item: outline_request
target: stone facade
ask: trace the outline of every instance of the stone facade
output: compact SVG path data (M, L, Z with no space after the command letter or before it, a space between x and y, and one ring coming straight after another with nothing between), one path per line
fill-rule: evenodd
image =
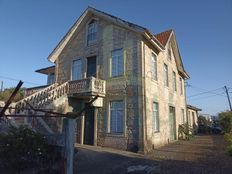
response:
M186 115L185 78L178 68L181 60L175 38L173 33L170 37L167 43L162 51L140 33L135 31L132 25L126 26L122 26L122 21L116 20L112 21L99 15L99 10L96 14L92 13L87 13L73 33L54 62L56 66L55 65L56 82L61 83L71 80L72 72L72 62L77 59L81 59L82 64L81 77L86 79L87 69L87 57L96 56L96 77L106 81L106 95L103 101L103 107L94 107L94 145L117 148L126 150L147 152L157 147L178 139L178 125L187 120ZM124 102L123 113L123 133L119 134L110 133L110 102L115 100L120 100ZM111 77L111 56L112 50L123 49L123 75L116 77ZM87 24L94 19L97 23L97 40L95 44L88 46L86 42L87 38ZM77 119L77 142L81 144L84 143L85 123L85 113L81 118ZM154 131L153 119L153 102L158 103L158 112L159 126L158 131ZM74 110L79 110L88 101L82 98L72 98L71 104ZM151 58L154 53L157 59L157 79L153 79L151 74L152 68ZM164 63L168 68L168 87L164 83ZM173 126L170 130L170 107L174 108ZM176 75L176 91L173 86L173 71ZM170 133L173 133L174 139L170 139Z
M176 139L178 139L177 134L178 136L178 125L183 123L183 116L187 120L186 115L186 106L185 89L184 85L185 85L183 77L179 75L174 55L174 54L171 48L171 59L169 59L168 54L168 50L172 40L175 39L172 37L166 47L165 51L157 54L145 41L143 45L145 60L145 72L144 76L145 82L145 91L146 105L143 107L146 111L146 125L145 129L146 133L146 142L147 140L146 150L148 151L159 146L166 144L170 142L170 133L174 130L170 130L170 121L169 117L170 111L169 112L170 107L174 107L175 111L175 127L174 132ZM159 131L153 131L152 110L152 106L153 102L158 103L159 117ZM151 72L151 59L152 53L157 55L157 80L153 80ZM166 64L168 68L168 86L165 86L164 81L164 64ZM174 71L176 75L176 91L174 88L173 75ZM183 91L181 93L181 84ZM183 115L182 110L184 110L184 115ZM180 78L183 80L180 82Z

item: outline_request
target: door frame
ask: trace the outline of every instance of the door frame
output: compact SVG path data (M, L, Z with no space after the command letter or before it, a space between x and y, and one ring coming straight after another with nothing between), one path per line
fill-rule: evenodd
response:
M169 137L170 141L174 141L177 140L177 137L176 128L177 130L176 125L176 109L173 105L169 105ZM172 131L170 125L171 119L170 120L171 115L171 111L170 113L171 109L172 108L174 112L173 113L173 129ZM173 139L171 133L171 132L175 133L173 135Z
M96 79L98 74L97 73L97 56L95 55L93 55L91 56L86 57L86 78L88 78L88 59L91 58L95 57L95 62L96 62L95 64L96 68L95 66L96 70L95 77Z
M93 131L93 144L91 145L97 146L97 134L98 136L97 131L97 124L98 126L97 119L98 121L97 116L98 115L97 108L95 107L93 107L94 112L93 117L94 115L93 126L94 126ZM85 140L84 142L85 138L85 112L83 116L82 115L81 126L81 138L80 136L81 140L81 144L85 144Z

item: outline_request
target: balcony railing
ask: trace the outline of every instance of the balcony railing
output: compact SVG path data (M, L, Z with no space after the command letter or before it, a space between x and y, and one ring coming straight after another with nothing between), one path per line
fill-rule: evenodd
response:
M28 96L33 94L37 92L42 90L43 89L44 89L50 85L44 85L42 86L34 87L25 89L25 96Z
M91 78L81 79L82 80L69 81L68 94L71 95L80 95L84 96L93 95L98 95L104 97L105 95L105 81L103 80L97 79L93 77L89 77Z
M50 86L43 86L32 88L27 89L25 90L26 98L28 95L28 97L34 94L37 96L36 93L41 93L43 92L48 93L48 92L53 94L51 94L52 96L56 93L60 93L58 92L65 89L65 93L69 95L70 96L89 96L98 95L102 97L106 96L105 95L105 81L103 80L97 79L93 77L88 78L79 80L69 81L64 84L58 85L59 84L54 84Z

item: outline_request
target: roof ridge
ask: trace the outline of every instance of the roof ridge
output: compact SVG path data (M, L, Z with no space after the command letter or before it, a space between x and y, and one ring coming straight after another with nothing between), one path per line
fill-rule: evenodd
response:
M113 18L118 19L116 20L121 20L121 21L126 23L130 26L135 26L144 30L148 29L147 28L142 26L129 21L125 20L121 18L108 13L95 8L90 6L89 5L87 9L91 9L96 11L100 13L102 13Z

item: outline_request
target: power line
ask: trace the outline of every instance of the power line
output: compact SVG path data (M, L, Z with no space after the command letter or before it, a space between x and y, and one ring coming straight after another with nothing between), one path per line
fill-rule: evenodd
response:
M208 96L204 97L196 98L191 98L188 100L196 100L201 99L205 99L213 97L214 97L218 96L215 94L213 95Z
M191 85L188 86L196 89L204 90L206 92L203 92L189 96L187 97L189 98L197 96L202 95L209 93L216 95L222 96L225 97L225 95L221 95L224 93L219 93L221 94L213 92L216 91L224 89L222 88L223 87L219 88L212 90L207 90L195 87L194 87Z
M21 80L17 79L15 79L10 77L2 76L0 74L0 78L1 78L13 81L17 81L17 82ZM40 85L42 84L33 83L35 82L24 81L24 83L35 85Z

